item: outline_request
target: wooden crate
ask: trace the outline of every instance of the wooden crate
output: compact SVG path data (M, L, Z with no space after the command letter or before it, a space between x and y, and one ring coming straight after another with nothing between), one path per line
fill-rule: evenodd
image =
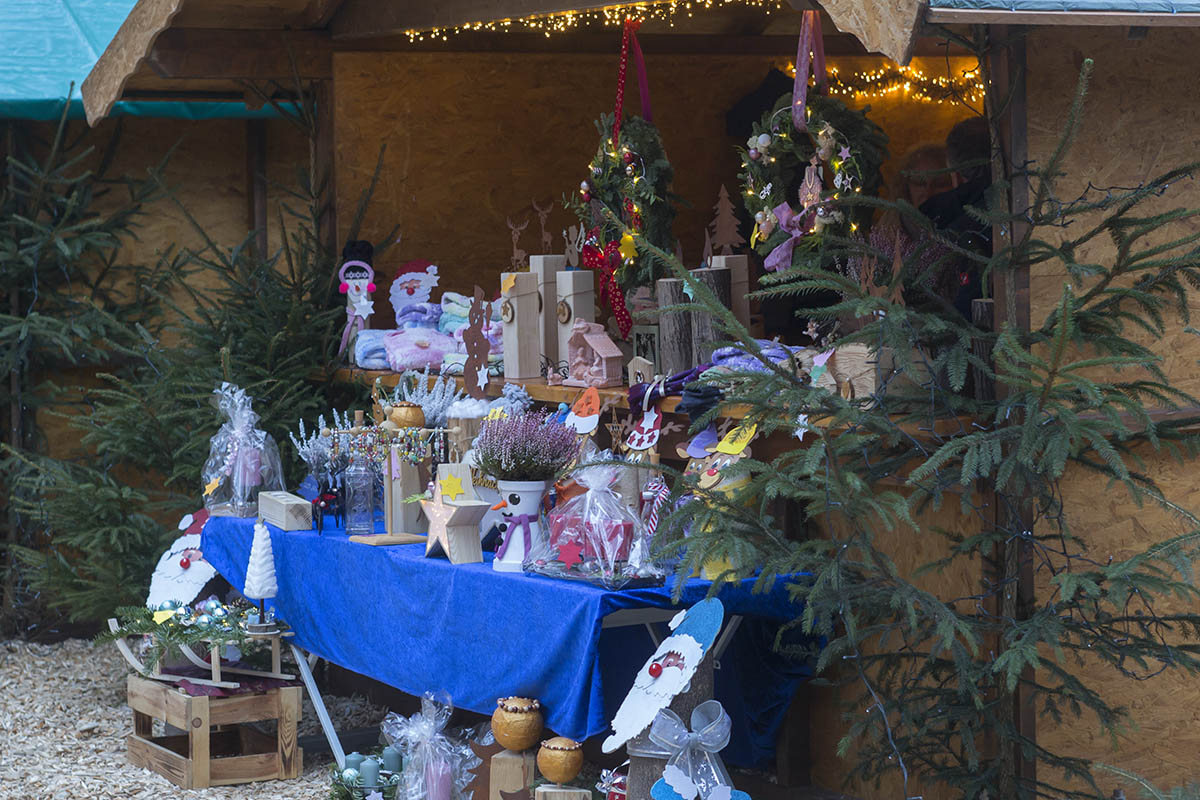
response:
M134 733L127 737L127 757L130 762L158 773L176 785L186 789L298 777L302 770L303 751L297 745L297 725L301 711L301 686L271 689L261 694L250 694L227 697L191 697L174 686L130 674L127 683L128 703L133 711ZM155 717L188 733L169 736L152 736L152 727ZM277 719L277 736L268 736L244 723Z

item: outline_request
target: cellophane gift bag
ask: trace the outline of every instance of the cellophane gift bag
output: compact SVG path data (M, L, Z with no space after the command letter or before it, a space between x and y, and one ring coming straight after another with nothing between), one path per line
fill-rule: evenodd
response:
M663 573L653 562L642 524L614 489L621 471L631 467L612 463L594 463L613 460L612 454L606 451L596 455L594 461L576 470L572 477L585 490L549 512L542 546L533 548L537 556L525 564L526 570L556 577L589 581L611 589L619 589L635 579L651 582L661 580Z
M472 777L470 769L479 762L466 741L449 736L445 731L453 710L451 699L445 692L426 692L423 697L421 711L407 718L393 712L386 716L381 727L387 742L400 748L403 754L403 777L396 796L397 800L463 800L464 792Z
M284 490L283 475L278 445L270 435L256 427L259 417L252 409L252 400L242 389L230 383L224 383L214 391L215 403L225 420L211 440L210 453L202 471L204 505L213 515L236 516L253 516L257 511L257 498L260 491L280 491Z

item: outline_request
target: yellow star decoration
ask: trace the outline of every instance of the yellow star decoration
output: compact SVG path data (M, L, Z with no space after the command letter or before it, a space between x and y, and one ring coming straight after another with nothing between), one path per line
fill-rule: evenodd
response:
M509 273L502 278L501 285L501 294L508 295L512 291L515 286L516 278L516 273Z
M490 410L485 417L485 421L493 421L505 418L509 415L502 409L498 407Z
M153 621L157 624L161 624L173 616L175 612L172 610L160 610L153 613Z
M459 496L465 494L461 479L456 475L451 474L440 480L439 482L441 494L443 500L454 500Z
M205 486L204 495L206 496L212 494L218 487L220 485L221 479L218 477L213 479Z
M637 255L637 250L634 238L631 234L627 233L623 235L619 248L620 255L625 259L634 259Z

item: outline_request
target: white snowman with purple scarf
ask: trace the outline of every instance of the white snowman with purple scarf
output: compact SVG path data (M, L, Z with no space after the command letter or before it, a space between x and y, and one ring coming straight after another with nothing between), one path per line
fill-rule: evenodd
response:
M496 483L501 500L491 507L493 511L500 511L502 518L501 531L502 539L496 550L493 568L498 571L511 572L520 572L535 543L540 541L540 510L548 485L546 481L521 481L501 480Z

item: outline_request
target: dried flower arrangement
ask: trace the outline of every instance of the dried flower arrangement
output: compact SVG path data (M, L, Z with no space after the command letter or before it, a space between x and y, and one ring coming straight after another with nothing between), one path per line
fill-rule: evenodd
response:
M526 412L486 421L474 445L476 462L483 472L499 480L522 481L551 480L576 457L579 449L578 437L571 428L538 412Z

